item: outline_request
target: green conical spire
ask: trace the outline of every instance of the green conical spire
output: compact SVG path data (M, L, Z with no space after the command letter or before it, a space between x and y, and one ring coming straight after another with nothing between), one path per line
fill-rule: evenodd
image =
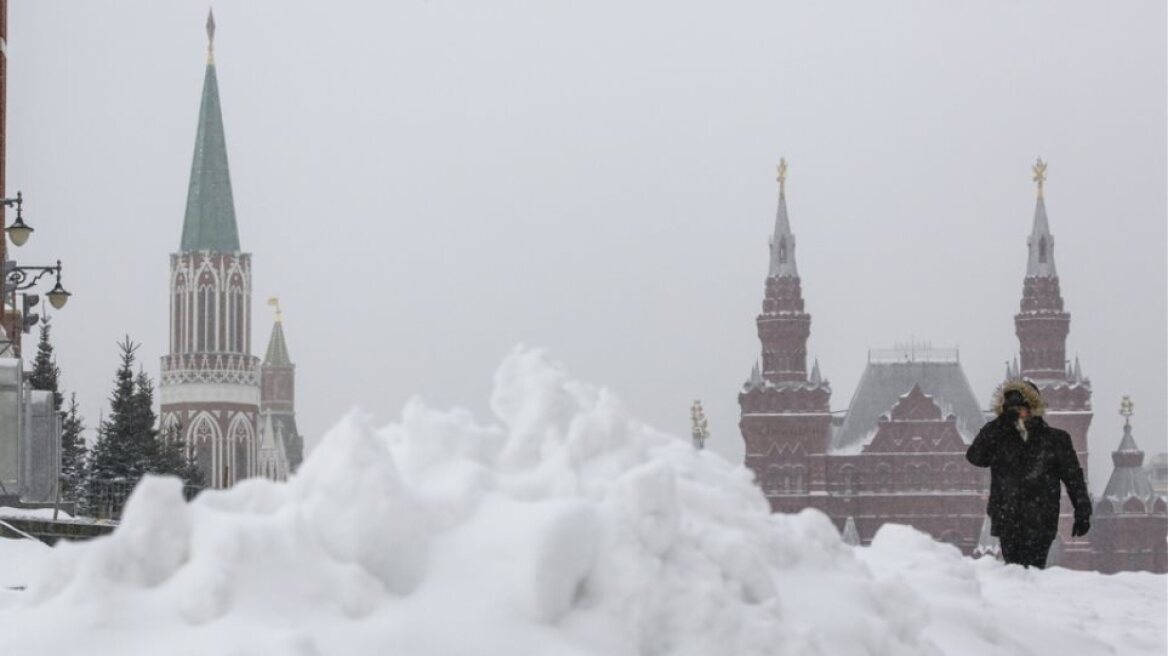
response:
M212 54L214 27L213 17L209 16L208 23L209 48L207 64L188 192L181 246L181 251L210 250L224 252L235 252L240 250L233 200L215 66Z
M282 321L278 318L274 323L263 364L267 366L291 366L292 364L290 360L282 327Z

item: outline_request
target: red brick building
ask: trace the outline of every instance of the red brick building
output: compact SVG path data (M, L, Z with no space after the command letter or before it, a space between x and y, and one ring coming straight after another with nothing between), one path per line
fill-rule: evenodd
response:
M866 544L884 522L909 524L961 549L967 555L996 552L989 542L985 511L990 472L968 465L964 453L979 429L991 416L975 395L962 369L958 351L911 346L869 353L867 366L844 414L830 411L831 388L815 363L808 373L806 348L812 317L805 311L795 256L795 240L785 203L785 162L780 165L780 192L762 311L756 322L763 353L739 395L746 465L751 468L775 512L794 512L811 506L828 514L841 528L854 523L857 540ZM1019 313L1014 318L1021 354L1007 370L1007 377L1024 377L1036 383L1049 406L1047 421L1070 434L1086 473L1089 429L1092 418L1090 381L1083 376L1077 357L1072 365L1065 356L1071 316L1065 311L1054 256L1055 239L1049 227L1043 194L1045 163L1034 166L1038 190ZM1060 537L1052 547L1051 562L1077 569L1166 571L1164 553L1168 522L1164 499L1152 492L1128 428L1115 460L1116 473L1097 509L1097 526L1086 538L1070 539L1071 508L1065 497Z

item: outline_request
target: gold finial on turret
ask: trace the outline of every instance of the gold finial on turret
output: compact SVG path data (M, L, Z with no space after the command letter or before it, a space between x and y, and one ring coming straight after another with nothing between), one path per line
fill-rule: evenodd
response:
M694 447L699 450L704 449L705 443L709 436L708 423L700 400L695 400L691 408L692 435Z
M785 158L781 158L777 170L777 180L780 186L780 193L785 195L785 183L787 175L787 164Z
M208 49L207 62L209 65L214 63L213 50L213 43L215 31L215 23L213 15L213 10L209 8L208 19L207 18L206 28L208 36Z
M1125 424L1130 423L1130 418L1134 413L1134 403L1131 401L1130 396L1122 396L1121 407L1119 414L1125 417Z
M267 302L269 306L275 307L275 321L278 323L282 323L282 313L278 297L272 297L269 298Z
M1035 165L1031 168L1034 174L1033 179L1037 184L1037 192L1039 198L1043 198L1044 192L1044 185L1046 178L1047 163L1040 158L1038 158Z

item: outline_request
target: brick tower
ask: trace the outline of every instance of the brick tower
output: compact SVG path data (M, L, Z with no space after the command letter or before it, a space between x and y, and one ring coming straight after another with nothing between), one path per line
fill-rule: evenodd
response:
M1090 381L1084 377L1077 359L1072 366L1066 355L1066 340L1070 327L1070 314L1065 311L1055 261L1055 240L1048 223L1044 195L1047 164L1039 159L1033 167L1034 179L1037 184L1037 201L1031 233L1027 241L1028 252L1027 267L1019 313L1015 317L1015 328L1020 347L1020 367L1011 373L1033 381L1037 385L1048 406L1046 418L1050 424L1069 433L1086 477L1088 473L1088 431L1092 418ZM1062 558L1064 566L1080 569L1089 568L1088 540L1076 539L1065 544ZM1072 517L1069 504L1064 498L1063 516L1060 521L1060 535L1069 536Z
M272 297L268 303L276 308L276 315L264 360L261 367L261 399L260 403L261 433L258 474L277 480L282 480L299 467L303 457L303 438L298 432L295 419L295 367L289 357L283 327L283 319L278 300Z
M207 27L209 40L208 55L180 249L171 255L169 355L163 356L160 389L162 430L179 432L190 450L194 450L208 486L225 487L256 473L258 414L260 399L260 362L251 353L251 255L240 251L213 52L214 20L209 13Z
M829 410L830 386L821 377L817 363L809 376L807 370L807 346L811 317L805 310L795 256L795 238L790 226L785 199L786 163L783 159L778 169L779 197L774 233L771 239L769 270L765 285L763 311L756 320L762 351L761 368L757 363L739 396L741 411L740 427L745 443L745 462L754 472L775 511L795 512L809 505L810 493L825 490L825 455L830 437L831 417Z

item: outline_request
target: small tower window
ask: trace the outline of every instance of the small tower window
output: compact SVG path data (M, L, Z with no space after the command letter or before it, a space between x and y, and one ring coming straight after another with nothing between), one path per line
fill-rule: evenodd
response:
M787 263L787 249L785 239L781 239L779 243L779 248L778 255L780 263Z
M1044 264L1047 263L1048 256L1047 255L1047 242L1045 236L1040 239L1039 244L1039 262Z

